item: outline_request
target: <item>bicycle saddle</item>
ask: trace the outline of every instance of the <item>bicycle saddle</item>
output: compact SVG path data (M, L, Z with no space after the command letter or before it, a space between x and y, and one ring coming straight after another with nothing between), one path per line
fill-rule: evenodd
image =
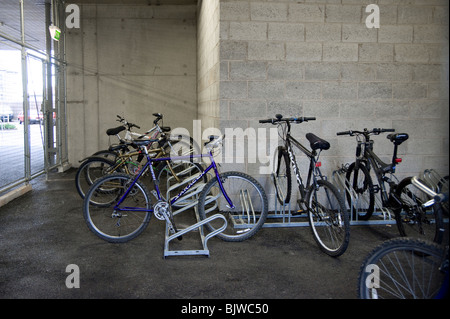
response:
M387 135L387 138L392 142L397 145L399 145L405 141L409 138L409 135L406 133L397 133L395 134L391 134Z
M107 135L112 136L112 135L116 135L121 132L125 130L126 128L123 126L118 126L120 127L112 128L111 128L106 131Z
M328 150L330 147L330 143L323 139L317 136L312 133L308 133L307 135L306 133L306 137L310 143L312 150L318 150L316 149L324 150Z

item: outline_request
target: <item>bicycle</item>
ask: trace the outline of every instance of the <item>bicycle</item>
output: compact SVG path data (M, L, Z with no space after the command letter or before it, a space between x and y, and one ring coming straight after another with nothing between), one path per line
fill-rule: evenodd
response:
M116 135L119 140L119 144L110 146L108 150L98 151L91 156L82 160L75 176L75 183L77 191L83 199L86 192L93 182L100 177L113 172L122 172L131 175L136 175L143 166L142 162L144 155L133 142L133 137L146 138L152 139L156 142L149 144L148 148L152 157L163 157L170 153L184 155L192 154L198 148L192 138L181 135L173 136L169 135L171 127L159 126L159 122L164 117L158 113L154 113L155 118L153 128L143 134L138 134L132 131L133 127L140 128L138 125L128 122L117 114L118 120L124 125L114 128L108 129L106 133L110 136ZM180 182L171 164L167 161L158 164L155 168L158 172L158 179L162 178L162 173L166 172L166 175L175 176L177 182ZM195 170L202 171L203 169L199 163L194 163L191 159L191 165L188 161L184 161L184 166L188 165ZM122 139L118 134L126 129L125 138ZM189 139L189 145L186 143Z
M147 147L153 140L134 141L145 154L147 162L139 174L133 177L123 174L111 174L98 179L89 190L84 199L83 214L89 229L99 237L109 242L118 243L123 243L135 238L143 232L149 223L152 213L158 220L165 220L169 231L174 235L177 231L171 208L179 201L189 195L189 190L202 179L209 171L213 171L214 177L199 187L203 187L198 197L197 209L201 220L207 220L209 214L222 214L227 221L226 229L216 235L224 241L243 241L255 235L264 223L268 212L267 198L264 189L256 180L246 174L238 172L228 172L219 174L218 168L214 160L213 150L218 147L224 137L211 137L209 142L205 144L206 154L191 155L196 158L208 158L211 163L202 173L191 177L187 186L176 195L169 197L165 200L161 194L152 164L159 161L191 159L191 156L186 156L162 158L150 158ZM155 190L153 194L156 198L156 203L152 204L150 194L145 185L139 180L145 169L149 170ZM211 231L218 231L213 223L208 223L204 226Z
M324 177L320 170L321 163L319 159L321 152L330 148L330 144L326 141L311 133L305 134L310 144L311 152L291 135L291 123L299 124L305 122L315 120L315 117L284 118L278 113L275 118L262 120L258 122L278 125L280 136L284 144L278 147L274 155L273 171L272 175L278 201L283 205L289 204L291 198L292 184L290 170L292 166L297 182L300 194L299 211L291 215L307 213L310 226L315 240L322 251L331 256L336 257L341 255L347 250L350 234L349 216L344 201L337 188ZM293 148L294 146L307 156L310 162L306 184L303 183L294 153Z
M365 299L397 298L406 299L441 299L448 298L449 274L449 248L432 242L417 238L405 237L407 238L395 238L384 242L372 250L367 256L361 266L358 277L357 292L358 298ZM442 205L448 202L448 193L436 193L416 177L412 177L412 184L433 198L424 204L425 207L434 206L435 210L442 211Z
M346 178L347 185L358 198L354 200L351 192L346 192L347 201L353 212L353 216L361 220L369 220L375 210L375 194L380 192L381 208L394 213L397 227L401 236L432 236L432 240L438 243L442 242L442 218L434 214L429 214L422 207L423 202L417 194L412 184L412 177L408 177L399 182L395 175L396 167L403 160L397 156L399 146L409 138L409 134L403 133L388 134L386 138L393 143L394 147L391 163L384 163L375 153L373 148L374 142L370 136L388 132L395 132L394 129L375 128L371 131L366 128L362 131L353 130L338 132L338 136L346 135L355 136L357 141L356 154L356 160L347 167ZM371 175L372 170L379 184L374 185ZM434 218L429 217L434 215Z

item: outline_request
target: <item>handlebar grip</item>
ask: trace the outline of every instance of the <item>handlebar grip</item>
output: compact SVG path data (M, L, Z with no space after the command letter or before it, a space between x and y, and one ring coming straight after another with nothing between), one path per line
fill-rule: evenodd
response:
M267 119L265 120L259 120L259 123L273 123L273 119Z
M311 121L316 120L316 117L303 117L303 121Z
M350 131L341 131L343 132L339 132L335 133L339 136L342 135L350 135L353 133Z
M382 132L395 132L395 129L381 129Z

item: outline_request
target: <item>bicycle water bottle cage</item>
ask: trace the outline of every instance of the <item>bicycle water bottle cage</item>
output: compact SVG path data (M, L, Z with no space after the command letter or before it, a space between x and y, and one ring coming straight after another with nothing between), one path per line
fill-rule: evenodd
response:
M121 132L125 130L126 128L123 126L118 126L120 127L112 128L108 129L106 132L107 135L110 136L116 135Z
M312 133L308 133L307 135L306 133L306 137L310 143L312 150L318 150L316 149L324 150L328 150L330 147L330 143L325 140L317 136Z
M395 134L391 134L387 135L387 138L396 145L400 145L401 144L405 141L408 140L409 137L407 133L397 133Z

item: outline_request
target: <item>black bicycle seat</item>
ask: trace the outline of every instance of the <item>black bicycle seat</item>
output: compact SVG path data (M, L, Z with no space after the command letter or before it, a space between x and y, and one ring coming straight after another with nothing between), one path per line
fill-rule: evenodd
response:
M397 133L395 134L391 134L387 135L387 138L392 142L397 145L399 145L405 141L408 140L409 136L407 133Z
M107 135L111 136L114 135L115 135L125 130L126 128L123 126L118 126L120 127L112 128L111 128L106 131Z
M324 150L328 150L330 147L330 143L323 139L317 136L312 133L308 133L307 135L306 133L306 137L310 143L312 150L318 150L316 149Z

